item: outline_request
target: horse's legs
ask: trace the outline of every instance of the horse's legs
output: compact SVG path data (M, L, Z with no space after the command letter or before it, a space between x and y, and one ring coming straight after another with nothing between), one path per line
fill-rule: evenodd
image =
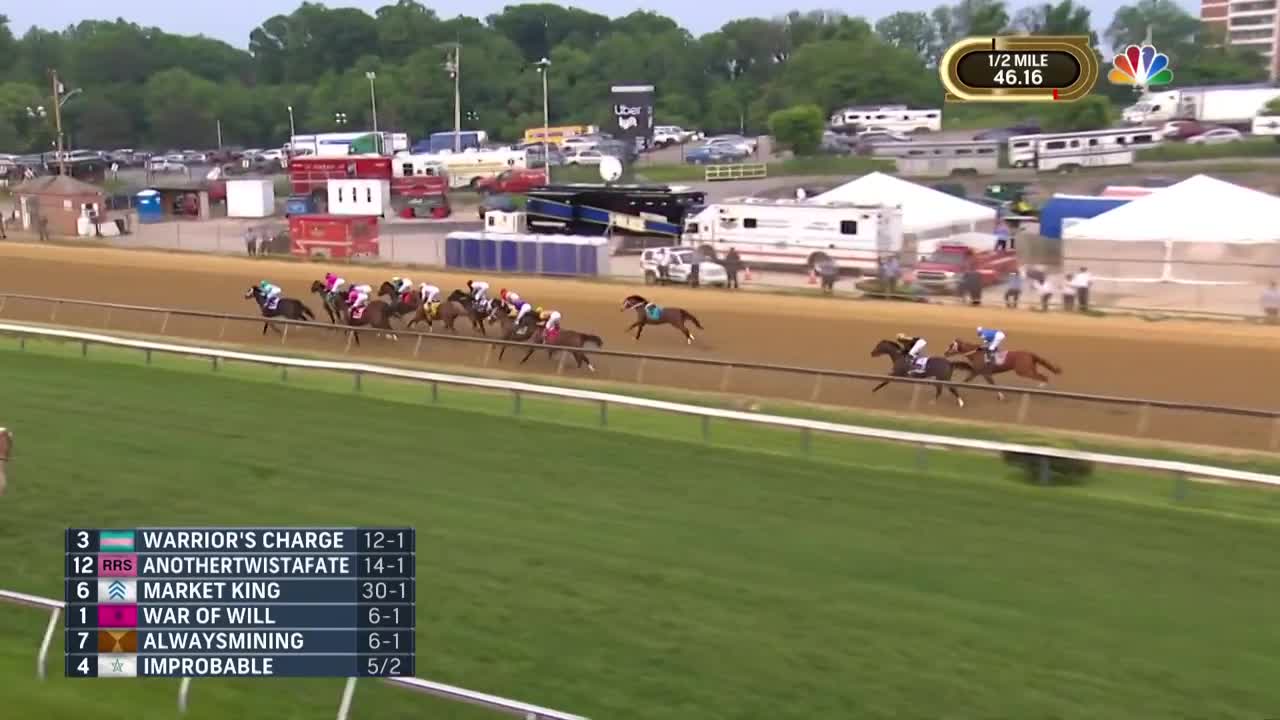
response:
M871 392L876 392L886 386L891 381L885 380L880 383L873 388Z
M638 340L643 328L643 324L639 321L635 321L624 330L624 332L630 332L633 328L637 330L635 337L636 340Z
M964 407L964 402L962 398L958 392L955 387L948 386L948 390L952 393L960 407Z
M263 329L262 331L262 335L266 335L268 328L270 325L269 321L264 321Z
M691 344L695 338L690 331L686 327L683 318L677 323L672 323L686 338L687 344Z
M520 364L524 364L535 352L536 348L530 348L527 352L525 356L521 359Z
M998 385L994 381L992 373L988 370L982 374L982 375L988 384L994 387ZM1005 401L1005 396L1002 391L997 390L997 398L1001 401Z

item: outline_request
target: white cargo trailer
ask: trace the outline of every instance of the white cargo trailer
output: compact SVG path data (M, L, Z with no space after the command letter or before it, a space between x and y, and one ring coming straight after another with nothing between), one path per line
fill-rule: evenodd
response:
M1132 106L1122 111L1125 122L1135 124L1146 124L1181 119L1224 125L1248 126L1268 102L1280 97L1280 88L1268 85L1225 85L1186 88L1146 93Z

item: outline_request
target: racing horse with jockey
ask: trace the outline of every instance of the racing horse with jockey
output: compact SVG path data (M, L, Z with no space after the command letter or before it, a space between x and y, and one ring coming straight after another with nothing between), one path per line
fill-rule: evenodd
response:
M393 341L398 339L389 323L393 315L391 305L381 300L371 300L372 288L366 284L352 286L345 299L346 307L344 319L346 325L352 328L367 326L374 329L384 331L382 334L389 336ZM359 335L357 331L351 329L350 334L356 345L360 345Z
M424 282L420 286L418 291L421 302L416 313L406 324L406 328L411 328L419 322L426 322L429 332L434 332L434 322L441 321L449 332L456 332L455 323L458 317L470 317L467 306L457 299L461 291L455 292L447 301L441 302L440 297L441 290L437 287Z
M944 353L945 357L966 356L971 368L964 382L968 382L981 375L989 385L995 386L994 375L1012 371L1018 376L1038 381L1040 387L1046 386L1051 378L1039 372L1038 368L1043 367L1054 374L1061 374L1062 370L1059 366L1031 351L1012 350L1002 351L1001 347L1006 336L1004 332L994 329L979 327L977 332L980 342L973 344L956 337ZM1005 400L1003 392L997 391L998 399Z
M962 360L952 361L942 357L923 358L923 363L917 356L923 348L923 343L916 349L917 355L911 355L910 348L915 348L917 342L924 343L920 339L900 334L897 340L880 340L870 353L872 357L888 356L891 360L890 377L895 378L905 378L909 377L924 378L945 382L951 381L955 368L973 370L967 361ZM954 396L959 406L964 408L964 401L954 386L946 386L947 390ZM892 379L886 379L872 389L873 394L890 383ZM944 386L940 383L935 385L935 403L940 397ZM904 344L910 342L910 347L904 349Z
M501 301L495 301L492 305L487 318L490 324L497 324L501 329L500 339L509 342L528 342L533 340L538 328L541 317L541 309L531 313L526 314L523 318L517 319L518 313L512 311L510 307ZM499 361L503 358L508 345L503 345L499 353Z
M331 323L337 324L339 319L343 317L346 307L345 299L348 288L347 281L334 273L326 273L323 280L313 281L309 290L321 297L322 304L330 318Z
M487 284L475 281L469 281L467 290L454 290L448 297L448 302L456 302L463 307L474 328L482 335L487 335L483 322L491 315L492 303L487 296Z
M690 322L700 330L704 329L697 318L690 311L676 307L662 307L639 295L629 295L623 300L622 311L635 310L637 318L624 332L636 329L635 339L639 340L645 326L668 324L679 330L685 337L688 344L693 343L694 337L685 324Z
M309 308L298 299L283 297L281 288L264 279L257 285L251 286L245 294L246 299L252 298L257 303L264 318L273 318L282 317L289 320L306 321L314 320L315 316ZM266 334L269 327L280 331L269 320L264 323L262 334Z
M596 335L568 329L562 329L560 325L561 312L553 311L540 311L537 328L531 342L548 347L548 356L553 355L557 351L569 353L574 359L577 369L586 366L588 370L594 373L595 369L586 353L582 352L583 348L603 348L603 339ZM523 364L533 355L538 347L531 347L519 363Z
M421 299L409 278L394 277L391 281L384 282L378 287L377 297L387 297L394 317L398 317L418 311L421 306Z

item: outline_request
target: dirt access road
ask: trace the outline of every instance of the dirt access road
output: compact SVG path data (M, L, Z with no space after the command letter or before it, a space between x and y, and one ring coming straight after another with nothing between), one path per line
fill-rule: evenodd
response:
M1017 311L789 297L705 289L659 289L558 279L489 278L495 290L508 285L536 304L562 311L566 327L602 335L608 349L883 373L887 364L868 355L875 342L901 331L926 336L932 352L941 352L953 337L973 338L978 324L1006 330L1009 348L1034 350L1063 368L1052 387L1067 391L1268 409L1280 408L1280 388L1272 375L1280 363L1280 328L1173 321L1154 323L1128 318L1098 318ZM303 297L323 316L317 297L307 297L308 284L329 269L317 264L108 249L0 244L0 291L253 315L256 308L242 296L249 285L266 278L284 287L287 295ZM692 366L675 363L601 357L596 378L704 390L724 390L758 399L778 398L893 411L907 411L913 391L906 385L891 386L872 396L866 381L824 379L820 384L807 375ZM1266 450L1274 428L1267 421L1154 410L1144 422L1144 433L1154 438ZM1026 420L1035 426L1134 435L1140 423L1138 409L1036 398ZM541 353L520 368L510 352L501 364L485 344L428 341L417 348L416 360L437 367L466 366L554 375L557 365ZM662 304L694 311L705 327L691 347L670 327L649 327L639 343L623 332L634 316L620 312L621 298L634 291ZM165 335L280 347L279 337L262 338L260 324L177 317L168 322ZM157 315L66 306L58 310L57 323L140 332L159 332L161 320ZM1002 403L988 393L969 392L967 408L921 402L919 410L951 417L1010 422L1016 418L1017 400ZM353 355L415 360L415 343L369 338ZM335 332L303 330L289 334L288 347L340 351L344 342ZM10 300L0 318L49 321L49 306ZM446 290L464 285L467 277L455 272L409 272L415 282L429 280ZM394 271L341 267L343 276L376 285ZM1001 377L1002 382L1027 386L1028 381Z

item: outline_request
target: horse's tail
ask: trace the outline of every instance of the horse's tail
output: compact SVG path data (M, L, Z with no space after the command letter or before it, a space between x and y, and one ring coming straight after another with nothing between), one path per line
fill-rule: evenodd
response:
M697 318L691 312L682 309L681 311L684 317L691 321L697 328L701 330L704 329Z
M596 349L602 348L604 344L602 338L596 335L587 333L581 333L583 343L583 347L586 347L593 344Z
M1035 364L1042 365L1053 373L1056 374L1062 374L1062 369L1035 353L1031 353L1031 356Z

